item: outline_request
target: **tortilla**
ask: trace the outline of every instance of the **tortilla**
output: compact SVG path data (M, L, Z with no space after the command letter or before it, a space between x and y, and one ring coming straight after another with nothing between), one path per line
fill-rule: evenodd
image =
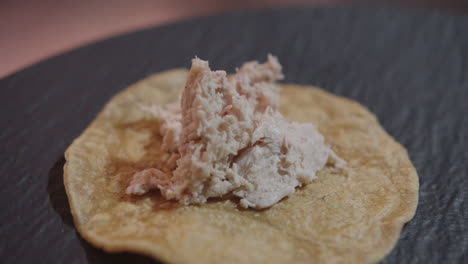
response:
M318 178L268 209L262 210L242 210L232 198L210 200L206 205L183 206L174 201L167 201L156 191L140 197L128 197L124 192L133 173L148 167L158 167L169 155L160 151L161 138L158 133L159 122L142 109L141 105L163 104L176 101L185 83L187 70L176 69L151 76L135 84L114 97L79 138L75 140L65 153L64 181L76 227L80 234L93 245L109 252L129 251L144 254L169 263L371 263L382 259L395 245L403 225L414 216L418 198L418 177L405 149L387 134L368 110L356 102L332 95L317 88L295 85L283 85L281 96L281 112L291 120L314 123L337 155L346 160L349 169L343 171L327 166L318 173Z

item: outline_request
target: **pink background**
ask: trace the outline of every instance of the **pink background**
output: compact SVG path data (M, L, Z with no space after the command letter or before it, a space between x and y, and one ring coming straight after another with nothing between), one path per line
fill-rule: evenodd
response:
M187 18L241 9L284 6L313 6L334 5L346 3L365 2L360 0L238 0L234 1L226 0L201 0L195 1L185 0L85 0L9 0L0 2L0 78L53 55L66 51L87 43L125 32L167 23ZM408 6L439 7L465 12L468 8L468 1L460 0L431 0L427 1L419 0L388 0L393 4ZM386 1L366 1L372 3L381 3Z

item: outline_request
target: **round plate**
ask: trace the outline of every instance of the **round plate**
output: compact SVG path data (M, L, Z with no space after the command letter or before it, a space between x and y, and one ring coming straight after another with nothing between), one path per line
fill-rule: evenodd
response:
M149 258L131 254L108 254L91 246L79 237L74 228L63 184L63 154L66 148L85 128L112 95L151 73L182 66L188 66L194 56L209 60L212 68L232 71L244 61L255 59L264 60L268 52L277 55L284 68L287 82L316 85L336 94L352 98L369 107L377 116L385 129L406 147L419 174L420 186L420 199L415 218L404 227L398 245L382 263L461 263L468 250L466 184L468 136L467 102L468 98L468 18L420 11L366 8L339 8L334 9L286 9L242 12L193 20L129 34L92 44L45 61L0 80L0 141L1 203L0 250L2 263L116 263L120 262L151 263Z

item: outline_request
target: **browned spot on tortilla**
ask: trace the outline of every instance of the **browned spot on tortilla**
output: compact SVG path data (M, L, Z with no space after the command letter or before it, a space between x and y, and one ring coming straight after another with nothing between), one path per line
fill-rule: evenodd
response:
M157 120L142 120L136 122L117 124L115 126L117 133L121 133L121 131L130 129L139 132L146 131L150 132L150 136L144 147L144 155L137 161L131 161L121 158L113 156L110 157L110 161L106 167L106 172L109 177L114 177L118 175L118 179L121 191L121 199L125 201L133 201L147 197L155 197L155 201L162 201L157 203L158 208L167 208L167 201L161 197L158 191L155 191L141 196L127 195L125 192L131 181L134 174L148 168L156 168L164 171L165 169L163 165L169 154L166 152L161 151L162 138L159 132L160 124ZM125 140L125 137L119 137Z

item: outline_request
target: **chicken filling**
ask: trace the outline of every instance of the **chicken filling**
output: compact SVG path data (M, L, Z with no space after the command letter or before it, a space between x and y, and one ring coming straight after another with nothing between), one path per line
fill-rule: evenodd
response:
M296 188L309 183L316 177L316 172L323 168L329 159L333 159L336 166L344 166L344 161L340 160L325 143L323 137L313 124L292 122L288 120L278 111L279 103L279 87L275 82L282 79L281 66L275 57L269 56L266 63L250 62L244 64L235 74L228 76L225 71L211 71L208 62L196 58L192 60L192 65L180 103L161 106L154 106L150 108L155 117L162 121L160 132L163 138L162 148L171 154L165 165L170 173L154 168L149 168L134 174L132 181L126 190L127 194L140 195L154 189L159 190L166 199L175 199L184 204L204 204L208 198L232 195L240 198L240 205L245 208L267 208L294 192Z

